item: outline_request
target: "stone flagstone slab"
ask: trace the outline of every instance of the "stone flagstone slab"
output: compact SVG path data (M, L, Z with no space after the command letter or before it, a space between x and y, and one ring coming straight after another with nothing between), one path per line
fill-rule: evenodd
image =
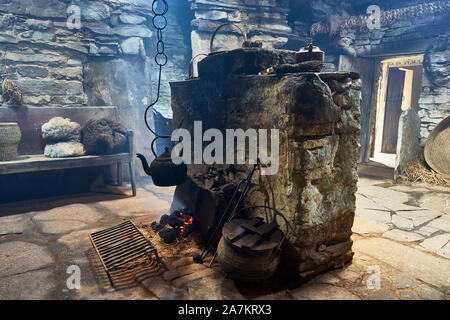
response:
M50 265L54 262L52 257L45 247L31 243L19 241L11 241L11 242L0 243L0 277L22 273L32 270L40 269Z
M353 232L361 235L374 234L381 233L385 232L389 230L389 226L387 224L369 219L361 216L355 216L354 223L352 229Z
M0 300L14 300L18 299L31 300L35 300L50 299L51 292L55 290L57 283L54 277L54 272L51 270L41 270L37 271L32 271L0 279Z
M102 214L98 212L94 207L83 204L72 204L59 207L49 210L35 214L31 219L35 222L39 222L53 220L76 220L84 222L96 222L102 218Z
M450 196L437 192L431 192L429 193L424 195L420 198L419 203L421 207L432 209L443 212L443 213L450 214Z
M141 198L133 199L133 198L117 200L107 201L102 201L97 204L104 207L108 210L118 215L123 217L127 217L140 214L147 214L158 213L158 214L162 211L166 211L166 213L169 213L170 203L165 200L159 198L148 193L145 198ZM155 219L159 216L155 215Z
M417 227L426 223L438 217L444 215L441 213L436 211L430 210L422 210L420 211L397 211L397 215L410 219L413 223L414 227Z
M421 298L425 300L443 300L444 298L444 294L441 292L437 290L426 285L422 285L416 289L416 291Z
M4 235L15 234L20 234L24 232L26 230L27 226L27 220L26 216L22 215L14 215L12 216L0 217L0 236Z
M435 252L438 254L446 258L450 259L450 242L446 242L448 243L443 247L437 251Z
M395 197L389 198L375 198L374 196L373 200L377 203L383 207L388 210L397 212L404 211L420 211L425 210L425 209L418 207L409 205L402 203L396 198Z
M62 234L73 231L82 229L87 227L88 225L85 223L80 221L74 220L55 220L53 221L42 221L38 223L39 228L40 228L42 233L47 234L55 235L58 234Z
M450 260L443 258L439 258L425 253L417 249L414 249L390 240L378 238L356 240L353 245L353 250L362 252L386 263L408 274L413 277L437 287L448 286L450 275Z
M424 226L417 230L417 233L419 233L427 237L429 237L433 235L435 233L439 231L439 229L428 226Z
M399 274L393 279L393 283L396 289L403 289L412 288L416 287L419 283L416 279L410 277L409 275L405 274Z
M430 222L427 226L432 227L448 232L450 232L450 215L449 215L446 214L441 217Z
M450 233L445 233L447 234L443 234L432 237L425 240L420 244L422 247L435 253L443 256L450 259Z
M387 223L391 223L391 213L385 208L373 201L360 194L356 194L356 206L355 215L368 219L380 222Z
M392 223L398 228L404 230L413 230L414 228L414 224L411 219L405 218L397 214L392 216Z
M358 193L362 194L370 198L387 199L395 199L396 202L401 203L408 202L409 198L408 194L390 189L391 188L385 188L377 186L363 186L358 188Z
M88 223L94 223L101 219L103 215L91 206L83 204L72 204L63 206L35 214L32 219L41 230L42 233L49 234L61 234L82 229L88 227Z
M313 284L311 285L303 286L296 290L290 291L290 295L297 300L360 300L360 298L347 290L348 289L327 284Z
M424 237L418 234L413 232L409 232L396 229L393 229L383 234L384 237L393 240L405 242L412 242L419 241L424 239Z

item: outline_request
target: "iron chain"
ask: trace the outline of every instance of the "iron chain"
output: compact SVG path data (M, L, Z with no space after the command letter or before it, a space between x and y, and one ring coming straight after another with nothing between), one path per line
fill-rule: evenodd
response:
M148 129L155 137L151 143L151 147L153 154L157 157L156 153L154 149L154 145L157 139L162 138L170 138L170 136L157 134L150 126L147 119L148 115L148 111L159 101L160 95L161 82L162 68L167 64L168 60L167 56L165 53L165 45L163 39L163 31L167 26L167 19L165 16L168 10L168 4L166 0L153 0L152 7L152 11L153 15L152 24L156 31L157 42L156 49L155 62L159 67L159 74L158 78L156 98L154 102L147 106L144 117L145 123ZM158 11L158 3L162 3L164 7L162 11Z

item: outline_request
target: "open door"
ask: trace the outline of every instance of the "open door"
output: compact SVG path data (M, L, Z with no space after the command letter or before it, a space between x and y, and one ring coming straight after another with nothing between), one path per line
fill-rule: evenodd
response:
M386 101L383 131L383 135L381 147L381 152L386 153L396 153L399 119L402 112L403 90L405 79L405 71L401 70L398 68L389 68L388 79L388 83L386 95Z
M370 155L370 137L372 112L373 90L374 92L375 71L376 65L375 61L371 59L363 58L341 55L339 62L339 71L351 71L359 73L362 81L362 100L360 121L361 125L360 144L361 146L359 162L368 162Z

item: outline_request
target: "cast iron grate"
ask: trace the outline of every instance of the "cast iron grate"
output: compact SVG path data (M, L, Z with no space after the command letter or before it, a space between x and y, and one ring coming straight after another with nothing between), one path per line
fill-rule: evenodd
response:
M150 258L151 254L155 255L156 261L150 261L151 264L158 264L160 260L156 249L153 245L139 230L130 219L120 224L94 233L89 235L90 239L110 282L113 287L122 287L122 282L128 278L134 278L131 271L136 263L141 259Z

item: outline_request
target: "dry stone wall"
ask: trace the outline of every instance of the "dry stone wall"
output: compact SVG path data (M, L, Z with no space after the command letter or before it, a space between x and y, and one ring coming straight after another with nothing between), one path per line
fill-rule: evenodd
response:
M312 30L326 27L322 31L315 34L313 38L327 53L327 71L337 70L339 61L339 54L368 58L372 61L379 61L388 55L396 55L401 56L412 52L424 54L422 89L420 96L418 114L420 118L420 145L424 145L427 138L436 125L450 114L449 84L448 43L448 21L450 17L450 1L364 1L357 4L332 0L322 0L312 5ZM382 20L379 28L369 29L364 20L354 28L341 28L345 21L351 17L364 16L369 5L377 5L381 8Z
M152 94L152 85L156 89L157 69L153 59L156 43L152 22L151 1L137 0L72 1L56 0L1 0L0 5L0 83L5 79L12 79L23 95L23 105L29 107L49 106L57 107L87 105L118 105L120 117L128 127L137 130L137 145L147 147L148 135L142 121L145 107L155 98ZM189 11L187 2L174 1L171 5L167 16L168 24L164 34L169 61L164 74L161 100L158 106L162 112L171 115L168 80L180 80L185 77L190 51L189 40L183 32L181 23ZM0 98L0 105L7 107L8 103ZM75 25L78 11L80 15L79 26Z
M261 1L257 0L250 1L242 0L227 0L223 1L211 0L189 0L191 3L191 8L194 12L195 16L192 22L192 32L191 36L193 56L202 53L209 53L209 45L211 37L215 29L220 25L224 23L235 23L243 28L245 26L249 40L259 40L263 41L264 45L269 48L280 48L286 45L290 38L294 37L291 26L289 26L287 18L290 11L289 6L289 1L283 0L265 0ZM229 27L226 27L220 30L215 40L215 50L227 50L241 47L242 38L236 30Z

